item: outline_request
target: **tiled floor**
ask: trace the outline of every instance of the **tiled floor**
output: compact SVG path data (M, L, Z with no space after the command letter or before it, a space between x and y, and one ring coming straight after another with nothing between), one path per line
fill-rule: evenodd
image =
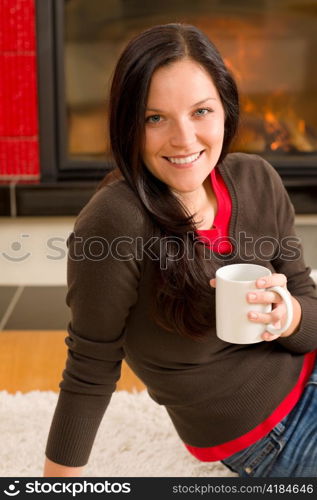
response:
M66 291L66 287L62 286L26 286L16 287L2 286L0 289L0 330L66 330L70 317L70 311L65 302Z

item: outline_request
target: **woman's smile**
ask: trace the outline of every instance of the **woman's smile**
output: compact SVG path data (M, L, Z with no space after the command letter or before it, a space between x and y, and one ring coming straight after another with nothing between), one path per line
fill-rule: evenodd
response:
M185 156L180 155L176 156L170 156L162 157L171 163L174 167L179 168L189 168L194 165L201 156L202 155L204 151L201 151L197 153L193 153Z

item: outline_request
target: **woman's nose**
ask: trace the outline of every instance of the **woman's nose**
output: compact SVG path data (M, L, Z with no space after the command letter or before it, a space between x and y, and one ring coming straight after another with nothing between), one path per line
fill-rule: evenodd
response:
M174 147L182 148L187 147L195 142L196 138L196 133L194 125L190 122L186 120L182 120L184 121L179 121L174 123L171 129L170 134L170 144Z

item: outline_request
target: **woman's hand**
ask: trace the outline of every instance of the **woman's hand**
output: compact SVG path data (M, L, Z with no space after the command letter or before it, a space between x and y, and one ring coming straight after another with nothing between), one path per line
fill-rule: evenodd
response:
M277 293L273 291L266 291L260 290L257 292L247 293L247 301L251 304L272 304L272 311L269 313L261 313L250 311L248 314L248 319L253 322L257 323L272 324L276 328L280 328L286 320L286 309L282 297ZM287 337L293 334L298 328L301 318L301 307L299 303L292 295L291 298L293 305L293 320L289 328L285 332L280 335L276 335L266 331L262 335L263 340L270 341L277 339L279 337ZM287 289L287 280L286 275L274 273L274 274L260 278L256 282L257 289L269 288L275 286L280 286ZM216 287L216 279L212 279L209 284L213 287Z

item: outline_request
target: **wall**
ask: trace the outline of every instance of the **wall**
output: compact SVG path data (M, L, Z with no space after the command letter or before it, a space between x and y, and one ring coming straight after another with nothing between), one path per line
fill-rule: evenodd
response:
M37 98L36 67L35 4L35 0L0 0L0 135L0 180L33 180L39 178L39 148Z
M1 217L0 222L1 242L0 261L0 285L10 286L8 285L59 286L66 284L66 255L67 251L66 242L68 236L73 229L74 217Z

